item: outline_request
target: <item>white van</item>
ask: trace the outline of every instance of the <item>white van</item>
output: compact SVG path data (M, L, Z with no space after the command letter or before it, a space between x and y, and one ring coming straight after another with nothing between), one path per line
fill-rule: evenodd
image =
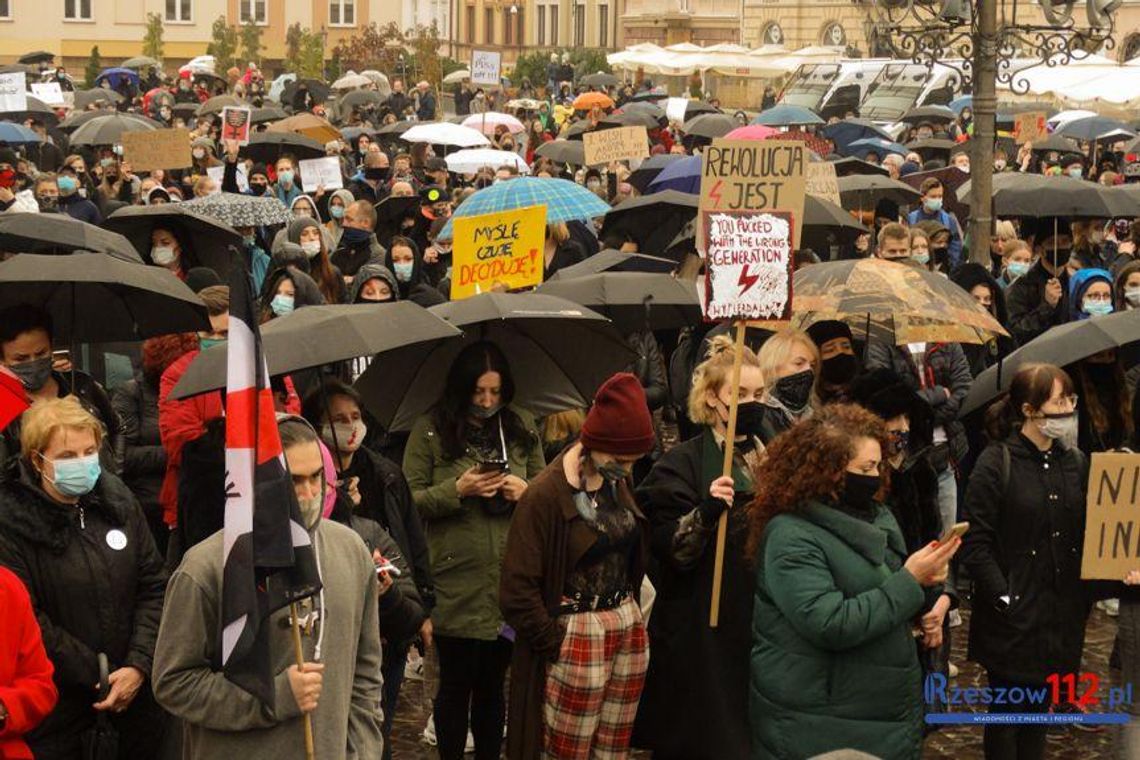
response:
M803 106L817 113L827 121L832 115L842 119L848 111L857 112L860 104L883 68L890 63L889 59L854 59L831 63L803 64L792 74L779 99L784 104Z
M957 96L961 88L961 76L950 66L937 63L929 68L924 64L896 62L885 65L879 73L859 107L859 116L886 125L895 123L910 109L924 105L946 105Z

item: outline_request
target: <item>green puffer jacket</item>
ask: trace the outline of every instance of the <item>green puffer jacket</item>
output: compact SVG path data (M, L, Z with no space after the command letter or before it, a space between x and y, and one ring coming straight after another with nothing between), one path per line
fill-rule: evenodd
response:
M886 760L918 759L922 737L921 674L910 624L923 606L924 591L903 565L907 554L899 527L888 509L877 506L873 524L816 501L795 513L778 515L766 526L758 563L753 618L750 695L753 758L805 758L837 749L856 749Z
M435 584L436 603L431 615L434 631L440 635L487 640L497 639L503 624L498 598L501 564L512 515L493 516L484 511L476 498L460 500L456 487L457 477L480 461L470 450L454 461L445 457L430 414L419 418L413 427L405 450L403 469L415 503L423 521ZM508 441L510 472L530 482L545 466L540 438L532 414L511 405L529 432L527 441Z

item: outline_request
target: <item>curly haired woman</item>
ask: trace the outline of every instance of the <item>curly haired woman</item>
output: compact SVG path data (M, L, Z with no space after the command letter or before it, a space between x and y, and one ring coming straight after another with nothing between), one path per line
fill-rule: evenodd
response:
M755 474L756 498L751 506L749 543L757 563L751 664L750 707L753 758L802 758L840 749L855 749L883 758L919 758L921 751L921 675L912 632L924 602L924 589L944 582L949 562L961 543L957 537L942 545L934 541L907 557L902 534L889 509L875 499L881 489L886 432L881 420L857 406L835 405L796 425L773 441Z

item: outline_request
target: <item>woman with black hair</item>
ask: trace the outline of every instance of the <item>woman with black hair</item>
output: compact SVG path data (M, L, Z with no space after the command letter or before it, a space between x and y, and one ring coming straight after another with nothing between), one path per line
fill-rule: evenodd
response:
M260 322L263 324L277 317L287 316L300 307L326 304L325 300L317 284L312 277L293 266L286 266L270 272L265 281L259 298Z
M1110 349L1093 355L1065 369L1073 376L1079 396L1077 404L1078 420L1076 445L1086 455L1124 447L1133 449L1137 446L1136 425L1134 414L1135 399L1126 378L1124 365L1118 349Z
M440 664L440 681L434 716L441 759L458 760L463 757L469 716L478 760L498 759L505 717L503 682L513 648L499 609L498 595L501 563L514 506L544 465L541 442L531 414L512 404L516 389L510 367L502 351L492 343L481 342L465 347L449 369L441 401L414 424L404 456L403 469L427 534L436 602L432 617Z
M345 298L345 286L344 279L340 272L330 261L330 253L325 236L325 232L317 220L310 217L293 219L287 227L287 241L300 246L308 262L309 273L316 283L326 303L335 304L343 302Z
M1005 300L1005 292L984 266L971 262L960 265L953 275L952 281L972 296L977 304L986 310L1003 326L1008 324L1008 316ZM970 366L971 374L975 377L1016 349L1017 345L1013 338L1005 336L995 336L981 344L962 344L962 349Z
M399 291L397 300L409 300L426 308L446 301L443 295L429 284L426 274L423 256L415 242L407 237L398 236L392 238L383 264L394 273Z

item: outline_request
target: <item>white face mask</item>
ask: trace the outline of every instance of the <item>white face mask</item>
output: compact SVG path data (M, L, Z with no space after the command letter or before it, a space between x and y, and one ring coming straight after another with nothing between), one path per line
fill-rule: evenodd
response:
M311 259L315 257L320 253L321 247L321 242L318 240L309 240L301 243L300 245L307 257Z
M326 445L343 453L353 452L359 449L362 444L367 433L367 428L363 421L357 420L349 424L337 423L330 425L326 423L321 430L321 438Z
M173 247L169 246L153 246L151 252L152 261L157 265L162 266L167 266L173 263L177 258Z
M204 158L206 153L204 149L197 148L192 151L193 158L201 160L200 159Z
M1140 308L1140 286L1133 286L1124 289L1124 295L1129 307L1134 308Z
M1050 439L1057 440L1067 448L1076 448L1078 441L1078 414L1074 412L1070 414L1043 418L1038 420L1038 424L1043 435Z

